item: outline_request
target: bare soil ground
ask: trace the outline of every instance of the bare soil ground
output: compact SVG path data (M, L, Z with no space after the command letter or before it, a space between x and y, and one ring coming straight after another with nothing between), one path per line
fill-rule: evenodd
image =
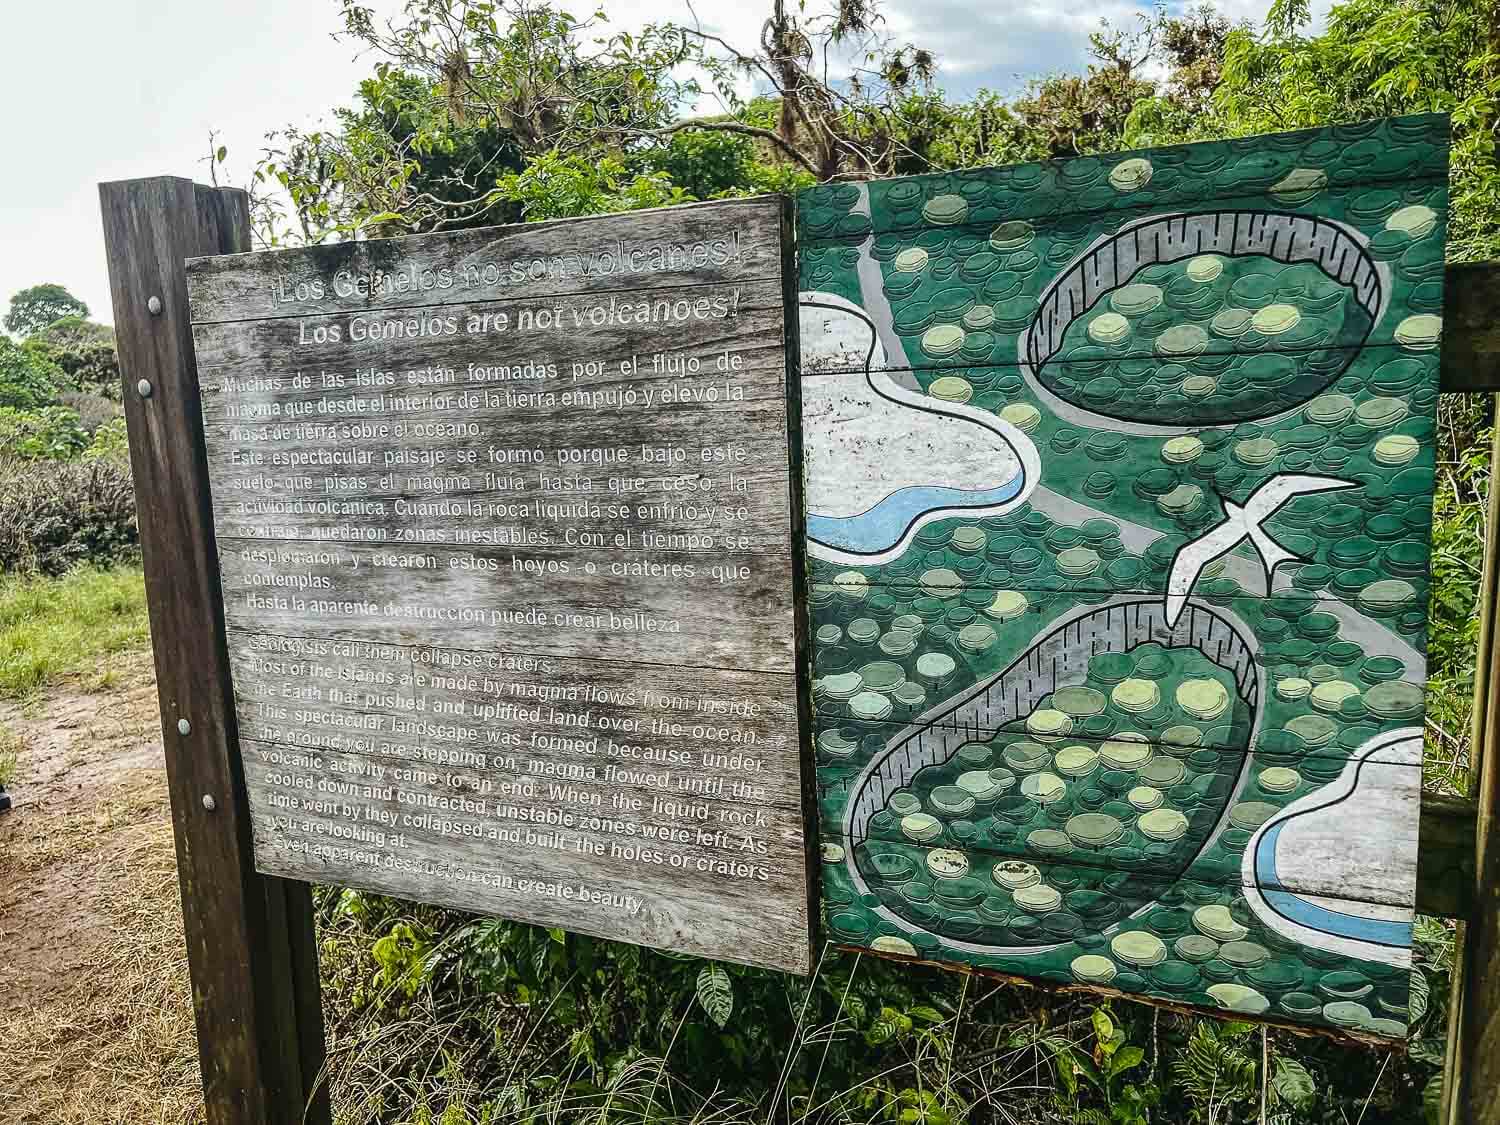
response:
M148 651L117 658L111 686L94 692L63 684L23 703L0 702L0 730L18 749L17 777L10 788L17 808L0 815L0 1120L18 1125L184 1124L201 1120L196 1057L156 695Z

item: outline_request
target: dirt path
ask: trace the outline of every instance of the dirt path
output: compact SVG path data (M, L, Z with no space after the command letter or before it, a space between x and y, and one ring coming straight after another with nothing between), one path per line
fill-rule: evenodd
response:
M197 1075L166 784L149 653L117 658L110 688L90 693L64 685L24 704L0 702L0 731L18 750L17 777L10 788L17 807L0 816L0 1120L19 1123L179 1123L197 1120Z

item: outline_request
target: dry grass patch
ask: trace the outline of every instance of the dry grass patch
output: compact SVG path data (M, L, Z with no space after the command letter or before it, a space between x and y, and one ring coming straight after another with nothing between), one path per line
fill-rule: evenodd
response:
M62 993L35 1007L0 1010L0 1040L11 1048L0 1054L0 1118L21 1125L183 1125L203 1120L192 1010L170 825L155 821L134 834L130 845L100 859L103 869L95 904L109 922L108 936L96 953L94 970L70 983Z

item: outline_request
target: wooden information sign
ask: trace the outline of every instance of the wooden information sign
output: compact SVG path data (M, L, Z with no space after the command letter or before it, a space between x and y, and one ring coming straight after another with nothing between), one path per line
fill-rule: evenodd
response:
M188 279L229 654L257 868L266 873L362 888L637 943L803 973L810 969L809 886L797 675L801 577L796 429L795 332L783 314L793 282L787 201L767 197L584 220L190 260Z

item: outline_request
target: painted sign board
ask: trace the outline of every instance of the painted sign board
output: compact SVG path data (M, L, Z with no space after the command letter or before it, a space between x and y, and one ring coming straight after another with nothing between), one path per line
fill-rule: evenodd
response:
M582 220L190 260L188 278L236 712L260 871L361 888L654 946L802 973L810 968L810 873L803 818L811 771L799 751L800 518L788 358L795 360L789 201L760 198Z
M1447 120L1429 115L1219 143L810 189L798 198L803 423L823 904L830 937L849 946L1384 1037L1406 1034L1421 770L1425 632L1447 188Z

